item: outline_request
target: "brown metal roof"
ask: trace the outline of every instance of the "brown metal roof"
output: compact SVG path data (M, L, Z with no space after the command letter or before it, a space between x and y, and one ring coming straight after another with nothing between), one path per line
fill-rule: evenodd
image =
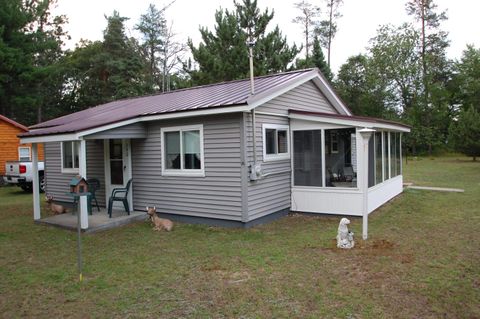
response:
M399 126L410 129L411 127L405 124L393 121L382 119L370 117L361 116L345 115L328 113L320 112L315 112L298 110L290 109L289 113L305 115L314 116L318 116L332 118L342 119L349 120L366 122L387 124Z
M164 114L174 112L203 110L211 108L228 107L247 104L250 96L250 79L239 80L195 87L186 89L177 90L160 94L125 99L114 101L64 116L31 126L31 131L20 135L24 137L77 132L138 117L143 116ZM318 69L306 69L255 78L255 95L262 95L283 86L300 78L308 73L318 73Z

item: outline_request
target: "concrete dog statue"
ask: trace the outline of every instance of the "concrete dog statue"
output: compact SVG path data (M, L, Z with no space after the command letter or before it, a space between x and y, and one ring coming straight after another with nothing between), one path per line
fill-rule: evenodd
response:
M154 230L159 231L163 229L167 231L171 231L173 227L173 223L171 220L158 217L156 213L156 210L155 205L153 208L147 207L146 208L150 219L154 225Z
M337 247L340 248L349 249L353 248L355 244L353 236L354 236L353 232L349 231L347 225L349 225L351 221L346 218L342 218L340 222L338 227L337 242Z
M62 205L58 204L55 204L53 201L53 196L47 194L45 198L49 209L55 214L60 214L67 213L67 208Z

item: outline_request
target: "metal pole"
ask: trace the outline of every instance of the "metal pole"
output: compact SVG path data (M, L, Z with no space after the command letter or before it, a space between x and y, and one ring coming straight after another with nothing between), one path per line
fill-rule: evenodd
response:
M80 211L77 205L77 236L78 234L77 243L77 257L79 276L79 282L83 282L82 260L81 238L81 222ZM80 205L80 196L78 199L78 205Z

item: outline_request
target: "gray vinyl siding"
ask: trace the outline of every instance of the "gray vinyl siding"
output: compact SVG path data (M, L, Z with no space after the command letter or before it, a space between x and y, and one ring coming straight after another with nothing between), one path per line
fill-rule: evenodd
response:
M72 198L65 194L69 191L69 181L77 174L71 173L62 173L61 170L62 161L61 156L61 142L52 142L50 143L45 143L45 167L46 189L46 193L52 195L55 201L62 201L71 202ZM98 178L101 184L101 188L97 193L97 198L101 206L105 206L104 169L104 164L103 143L99 143L94 141L87 141L87 178Z
M84 138L88 139L126 139L143 138L147 137L146 127L146 123L135 123L133 124L124 126L116 128L89 135Z
M145 206L156 206L158 212L203 217L216 218L240 221L242 216L240 127L242 119L241 114L228 115L203 117L178 120L158 121L148 123L147 131L148 135L146 139L132 140L133 201L135 210L145 210ZM161 127L203 124L205 177L193 177L185 176L179 177L161 175Z
M332 113L336 114L338 113L318 88L311 80L294 89L273 99L272 100L257 108L257 112L263 112L287 115L289 109L317 112Z
M262 169L264 174L272 174L259 180L248 182L248 212L249 220L253 220L260 217L291 207L291 200L290 196L291 192L291 163L290 159L275 161L263 162L263 139L262 124L270 124L289 125L289 119L285 117L271 116L256 114L257 161L262 163ZM251 116L249 115L246 122L247 128L247 145L251 145L248 149L247 156L249 164L253 162L253 144L252 135Z

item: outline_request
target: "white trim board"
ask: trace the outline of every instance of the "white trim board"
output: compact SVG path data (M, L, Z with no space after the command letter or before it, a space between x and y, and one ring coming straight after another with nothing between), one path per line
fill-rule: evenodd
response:
M316 115L312 115L291 113L289 117L293 119L308 121L313 122L317 122L349 126L358 127L376 128L383 129L400 132L410 132L410 129L399 125L385 123L364 121L356 119L338 118L328 116Z

